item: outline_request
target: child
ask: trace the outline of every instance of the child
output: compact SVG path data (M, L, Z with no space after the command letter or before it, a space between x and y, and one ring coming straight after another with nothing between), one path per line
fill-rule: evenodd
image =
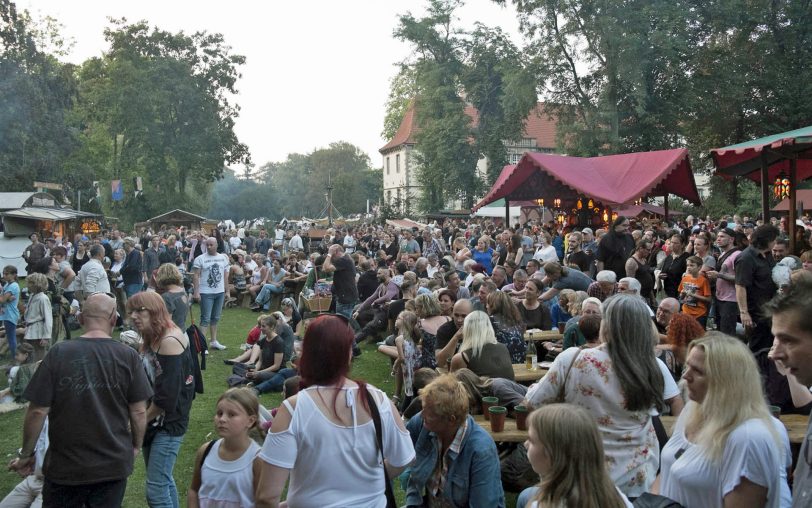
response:
M692 256L687 259L687 273L683 276L678 288L680 295L680 299L683 303L682 308L682 312L695 318L700 324L704 328L706 324L708 307L711 298L710 287L708 280L700 271L704 261L699 256Z
M8 377L8 387L0 392L0 403L21 402L27 402L22 396L38 364L33 361L33 347L27 343L23 343L17 348L15 358L15 365L10 369Z
M18 305L20 294L20 289L17 280L17 268L12 265L8 265L3 270L3 284L2 294L0 294L0 318L3 322L10 354L13 359L15 357L17 344L16 339L16 329L20 316Z
M414 395L413 384L414 372L417 367L418 355L417 349L422 337L419 325L419 319L414 312L405 310L398 315L394 326L398 334L396 338L394 347L383 345L379 346L378 351L395 359L391 375L395 376L395 383L394 398L396 405L400 406L400 399L401 389L404 393L404 409L410 402Z
M262 461L256 457L260 447L249 435L252 429L258 429L259 415L259 402L252 390L241 388L230 388L218 400L214 423L220 439L204 444L198 450L192 482L187 494L188 506L211 507L254 507L254 493Z
M51 303L47 293L48 287L48 280L45 275L38 273L30 273L27 278L27 286L30 296L25 312L25 319L26 329L24 339L34 347L34 361L40 361L44 357L51 340L53 328L53 313Z

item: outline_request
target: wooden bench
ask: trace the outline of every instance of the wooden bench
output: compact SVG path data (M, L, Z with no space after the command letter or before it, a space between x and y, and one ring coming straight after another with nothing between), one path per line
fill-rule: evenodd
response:
M516 429L516 420L510 418L506 418L504 431L496 433L491 430L490 422L485 420L484 415L475 415L474 418L477 424L487 431L496 442L524 442L528 436L528 431ZM780 419L787 429L789 435L790 443L795 446L802 444L805 438L809 419L807 415L781 415ZM668 434L670 436L677 417L671 416L662 416L661 419Z
M537 329L533 329L525 331L524 336L525 341L543 342L550 341L559 341L563 340L563 334L556 331L549 330L545 331Z

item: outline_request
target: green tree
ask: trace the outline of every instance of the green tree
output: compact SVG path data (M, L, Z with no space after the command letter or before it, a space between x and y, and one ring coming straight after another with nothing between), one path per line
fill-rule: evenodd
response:
M505 141L517 142L522 138L525 121L531 111L537 105L536 78L526 69L519 50L502 30L478 23L465 44L466 64L462 76L462 83L468 100L478 111L474 134L479 155L487 159L487 185L491 185L508 162Z
M244 57L231 54L221 35L198 32L191 35L167 32L150 26L145 22L129 24L124 20L114 20L104 34L111 47L103 57L86 61L80 73L81 93L77 109L84 125L85 142L92 142L86 135L100 127L106 130L114 155L113 160L97 171L106 178L121 179L128 185L136 175L143 178L144 194L136 199L128 187L125 200L107 209L127 221L141 220L173 208L187 208L201 213L207 206L210 183L222 177L225 164L250 164L247 147L238 141L233 129L239 108L230 102L229 96L236 94L237 68L244 63Z
M41 47L49 47L59 50L63 45L53 20L34 21L26 11L18 12L14 3L9 0L0 0L0 172L3 176L3 187L7 190L32 191L34 181L64 182L61 166L77 145L76 133L67 119L76 93L72 66L61 64L54 55L44 52Z

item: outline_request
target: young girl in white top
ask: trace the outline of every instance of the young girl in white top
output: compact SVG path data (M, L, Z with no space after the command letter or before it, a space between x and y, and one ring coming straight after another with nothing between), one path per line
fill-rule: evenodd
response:
M188 506L206 508L246 508L255 506L254 494L259 476L260 460L256 457L261 447L249 436L251 429L259 429L259 400L252 390L244 388L233 388L226 391L218 400L214 422L217 434L222 438L202 445L197 454L192 482L187 494Z

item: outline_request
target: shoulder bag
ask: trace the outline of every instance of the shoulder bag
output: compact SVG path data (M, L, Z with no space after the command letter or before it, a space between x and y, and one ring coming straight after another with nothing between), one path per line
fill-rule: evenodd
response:
M381 418L376 401L369 389L365 389L367 399L371 416L373 421L376 433L376 441L382 459L385 481L385 493L387 501L387 508L397 508L397 503L395 499L391 482L385 466L385 459L383 451L382 434L382 423Z
M566 394L565 391L566 384L573 367L579 356L582 350L579 349L569 366L562 383L561 384L556 399L556 403L564 403Z

